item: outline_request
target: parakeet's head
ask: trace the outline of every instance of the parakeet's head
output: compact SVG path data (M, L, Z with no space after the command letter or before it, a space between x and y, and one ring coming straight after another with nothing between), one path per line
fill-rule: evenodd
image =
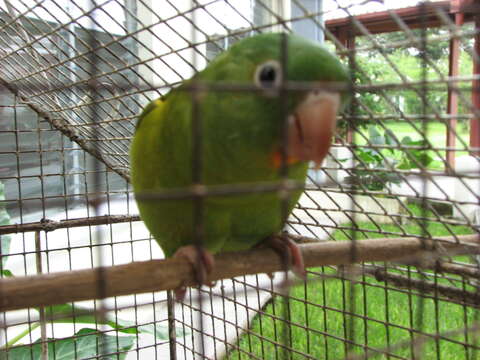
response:
M241 40L211 62L195 79L214 86L204 97L200 97L207 106L204 107L205 119L216 119L218 142L229 138L233 145L237 139L248 148L262 148L271 154L273 164L280 166L281 141L287 121L287 162L292 163L311 160L319 165L327 154L335 128L337 112L347 96L340 91L349 81L348 72L338 59L321 45L292 34L269 33L255 36Z

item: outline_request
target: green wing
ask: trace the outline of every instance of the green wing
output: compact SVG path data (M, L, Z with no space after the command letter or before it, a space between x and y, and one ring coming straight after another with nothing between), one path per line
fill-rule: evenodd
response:
M152 101L144 108L139 116L138 122L137 122L135 131L136 130L137 131L140 126L143 119L156 108L162 107L165 101L165 97L161 97L157 99Z

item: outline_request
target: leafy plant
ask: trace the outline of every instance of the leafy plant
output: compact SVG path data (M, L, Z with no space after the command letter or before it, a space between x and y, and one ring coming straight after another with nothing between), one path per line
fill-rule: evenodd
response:
M72 359L75 350L78 358L98 356L98 351L102 351L102 359L118 358L107 356L111 353L126 352L132 348L137 338L131 334L149 334L160 340L167 340L169 336L167 326L152 324L138 325L134 322L116 318L107 314L104 319L97 318L95 310L70 304L62 304L45 307L45 316L50 323L69 323L84 324L107 325L119 332L125 334L121 336L106 335L88 327L82 328L74 336L60 339L48 339L48 351L50 359ZM31 324L26 330L8 342L5 347L0 350L0 359L4 358L6 354L13 359L31 359L31 348L35 359L40 357L35 355L40 353L41 349L40 338L36 340L32 346L14 346L23 338L40 326L39 321ZM176 336L181 337L189 334L177 329ZM120 355L119 359L123 359L125 355Z
M134 322L117 318L107 314L102 322L96 315L96 312L92 309L70 304L62 304L46 307L45 308L45 314L47 319L54 323L72 323L75 318L75 323L94 324L99 324L108 325L120 332L128 334L132 334L147 333L153 335L160 340L164 340L168 339L168 329L162 325L147 324L138 326ZM184 333L178 329L176 335L178 337L183 337Z
M424 168L430 165L434 160L425 150L421 149L408 149L409 155L408 157L406 152L402 152L401 162L398 165L398 169L406 170L416 168ZM427 146L427 142L424 140L413 140L408 136L401 139L401 144L406 146L425 147Z
M428 166L434 159L423 149L428 143L424 140L413 140L408 136L403 137L399 143L393 135L388 129L382 134L374 125L368 126L368 143L374 146L388 146L384 148L357 147L354 151L356 157L363 165L361 169L356 169L353 171L354 175L346 178L346 182L357 188L365 187L369 190L376 191L380 191L384 189L388 183L400 183L402 179L396 169L406 170ZM399 145L411 147L416 147L412 149L398 150Z
M87 358L93 358L97 356L100 351L104 354L101 359L125 359L128 350L132 348L135 340L135 336L114 336L101 333L94 329L84 328L76 332L74 337L58 339L48 339L48 355L49 359L64 360L70 360L76 358L82 359ZM8 358L13 359L40 359L42 349L40 339L31 346L20 346L14 347L8 350ZM0 353L0 358L6 355Z

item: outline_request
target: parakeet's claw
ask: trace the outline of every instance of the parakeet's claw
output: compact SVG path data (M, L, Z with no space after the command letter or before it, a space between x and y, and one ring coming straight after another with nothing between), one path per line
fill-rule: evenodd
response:
M212 270L214 266L214 258L212 254L204 248L193 245L190 245L181 247L174 253L173 258L184 258L193 266L195 273L197 282L201 285L206 285L212 287L215 285L215 282L208 282L207 279L208 275ZM175 296L177 301L182 301L186 293L186 289L183 285L175 290Z
M291 240L287 237L280 235L275 235L266 239L264 242L265 245L270 247L274 250L281 256L284 261L285 266L286 270L290 269L299 277L306 280L306 275L305 266L302 254L297 244Z

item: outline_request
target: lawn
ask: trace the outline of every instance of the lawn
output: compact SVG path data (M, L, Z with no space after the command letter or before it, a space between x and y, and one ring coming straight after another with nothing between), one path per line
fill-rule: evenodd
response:
M386 289L385 284L367 276L360 277L357 284L351 288L350 282L339 278L334 269L327 267L310 269L308 278L313 281L292 288L287 306L291 324L289 328L285 328L285 298L279 295L254 320L251 328L239 341L239 350L230 353L229 359L284 359L282 352L282 344L287 344L294 351L290 353L292 359L343 359L346 355L349 330L353 324L353 352L362 353L366 347L373 349L381 349L411 340L414 333L408 329L416 328L428 334L439 334L456 329L460 329L459 333L449 334L437 340L430 338L425 344L422 359L473 359L472 350L465 347L463 343L474 344L473 334L467 334L462 331L466 324L470 327L480 314L471 308L444 301L422 298L414 293L392 288ZM389 358L412 359L412 348L406 347L391 349ZM445 226L438 222L428 222L427 229L433 235L440 236L449 234ZM421 227L417 224L408 224L401 226L408 234L421 234ZM458 234L467 234L472 232L470 228L463 226L454 226L449 229ZM400 232L400 227L393 225L383 225L382 231ZM346 234L337 230L333 235L336 240L346 239ZM370 223L359 223L359 229L375 229ZM418 215L422 211L417 207L411 205L411 210ZM388 359L384 354L371 358ZM439 275L437 282L447 284ZM350 290L354 295L354 300L350 301ZM351 311L353 316L346 315L344 311ZM356 233L359 239L365 236L361 233ZM290 341L284 335L284 331L289 334ZM325 275L332 278L325 280ZM422 324L419 329L419 319ZM368 236L375 237L375 233Z
M400 139L405 136L409 136L415 139L421 139L424 131L422 123L417 121L410 123L406 121L388 121L384 125L393 132ZM447 127L444 123L431 121L426 123L425 131L426 137L435 147L443 147L446 143L446 131ZM469 141L469 129L465 122L460 122L457 126L456 131L458 136L468 145ZM462 147L460 140L457 139L457 146Z
M411 123L403 120L397 121L388 121L384 123L386 128L390 130L400 141L408 135L412 140L418 140L427 139L434 148L444 148L446 145L446 130L447 128L445 124L437 121L431 121L423 124L419 120ZM462 151L469 145L469 127L466 122L459 122L456 129L457 136L456 143L456 149L460 149L456 153L456 157L467 155L468 151ZM442 170L444 166L442 159L447 158L444 150L433 151L429 149L428 154L435 160L430 164L429 169ZM366 144L368 136L368 130L363 128L362 132L363 136L360 134L354 137L354 142L358 144ZM384 128L376 127L383 133Z

